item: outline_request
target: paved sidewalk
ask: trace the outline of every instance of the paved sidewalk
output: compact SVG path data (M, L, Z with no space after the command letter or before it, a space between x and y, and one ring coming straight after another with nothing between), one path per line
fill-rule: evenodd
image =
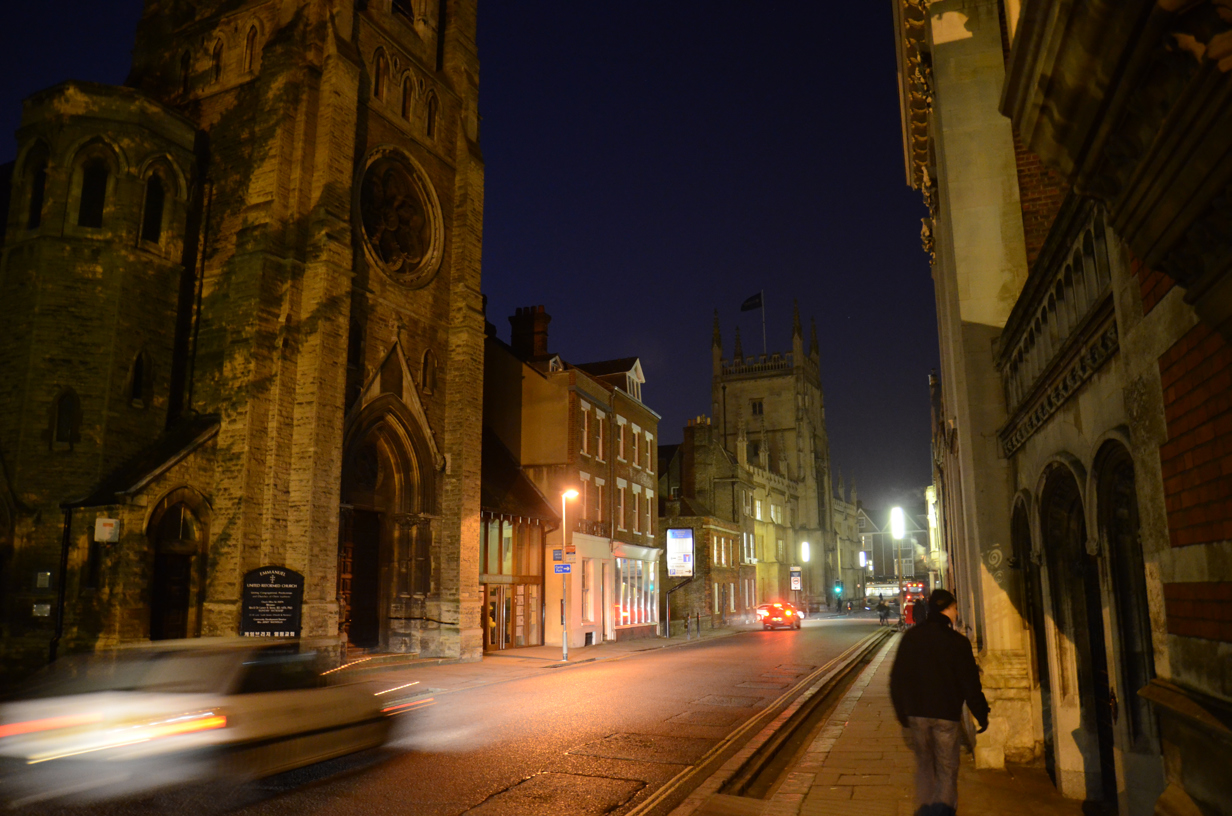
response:
M672 816L906 816L914 814L914 758L904 741L889 698L889 674L900 638L894 636L849 689L828 722L768 801L721 795L691 798L674 810ZM1082 814L1082 803L1061 797L1042 769L1010 766L1003 770L976 770L969 755L964 754L959 780L959 813L1005 816L1035 816L1039 814ZM716 777L729 770L726 765Z

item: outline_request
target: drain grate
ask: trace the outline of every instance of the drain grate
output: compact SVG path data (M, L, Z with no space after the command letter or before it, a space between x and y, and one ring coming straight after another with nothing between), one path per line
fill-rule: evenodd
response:
M698 738L640 734L617 733L600 740L572 749L567 753L633 761L672 764L689 764L702 757L712 744L713 740Z
M541 773L524 780L513 786L490 797L475 808L465 811L466 816L558 816L566 813L581 816L600 816L616 809L628 802L646 785L642 781L557 773Z

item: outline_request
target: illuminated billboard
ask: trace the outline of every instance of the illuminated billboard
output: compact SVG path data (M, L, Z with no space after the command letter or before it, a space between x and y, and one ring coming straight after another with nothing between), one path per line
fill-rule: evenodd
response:
M666 562L669 577L693 577L694 545L693 530L689 528L682 528L672 529L666 530Z

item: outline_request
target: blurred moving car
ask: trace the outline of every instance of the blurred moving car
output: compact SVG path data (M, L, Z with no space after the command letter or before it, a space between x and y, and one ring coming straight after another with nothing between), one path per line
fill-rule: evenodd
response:
M785 602L775 602L760 605L757 609L758 619L766 630L783 627L799 629L801 625L802 615L792 604Z
M384 744L391 726L379 698L363 686L332 682L324 667L322 651L310 642L247 638L203 639L172 641L57 661L0 707L0 795L13 807L55 799L90 801L149 792L175 785L216 778L240 781L266 776Z

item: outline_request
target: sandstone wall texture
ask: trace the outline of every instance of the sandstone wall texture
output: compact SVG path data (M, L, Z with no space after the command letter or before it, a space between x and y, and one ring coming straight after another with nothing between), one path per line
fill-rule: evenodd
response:
M59 627L64 647L80 649L159 635L167 562L192 557L191 577L168 613L193 636L237 633L243 573L261 565L283 565L305 574L304 634L347 637L349 619L338 568L344 552L378 577L374 648L474 658L481 649L478 621L479 479L483 328L479 273L483 205L473 0L450 0L411 18L374 3L361 10L339 0L191 3L150 1L139 25L129 88L68 83L27 101L0 268L0 307L11 330L0 342L0 444L5 460L4 655L43 653ZM339 525L348 461L375 444L397 489L366 508L379 521L362 542L344 541ZM190 557L187 545L156 544L150 525L180 504L192 510L204 538ZM92 518L104 513L121 521L122 542L92 548ZM155 241L148 214L152 174L165 189L164 213ZM107 167L100 224L91 214L95 166ZM381 388L381 368L394 355L404 373L400 387ZM57 589L69 588L60 628ZM181 436L196 438L191 450L172 449ZM39 222L31 226L32 201L40 195ZM76 507L68 535L62 506ZM207 444L188 431L214 428ZM84 569L98 586L80 589Z

